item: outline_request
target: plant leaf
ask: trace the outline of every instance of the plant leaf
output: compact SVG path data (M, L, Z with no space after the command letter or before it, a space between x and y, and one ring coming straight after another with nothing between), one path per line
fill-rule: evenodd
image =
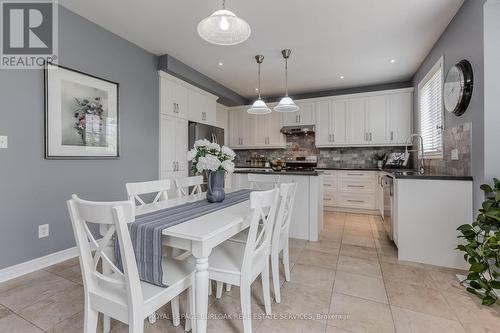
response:
M490 185L486 184L482 184L480 187L480 189L484 191L485 193L489 193L493 192L493 190Z
M500 289L500 281L490 281L490 286L494 289Z
M496 301L496 300L493 296L489 295L485 297L484 296L482 303L484 305L489 306L495 303Z
M478 262L474 263L473 263L469 269L469 271L479 273L483 272L486 268L485 264Z

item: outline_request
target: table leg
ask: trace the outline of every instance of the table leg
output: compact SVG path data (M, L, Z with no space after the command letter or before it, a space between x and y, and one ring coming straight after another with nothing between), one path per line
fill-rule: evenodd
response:
M208 268L208 257L201 257L196 259L195 286L195 299L196 329L196 333L206 333L207 329L208 300L208 291L209 275L207 270Z

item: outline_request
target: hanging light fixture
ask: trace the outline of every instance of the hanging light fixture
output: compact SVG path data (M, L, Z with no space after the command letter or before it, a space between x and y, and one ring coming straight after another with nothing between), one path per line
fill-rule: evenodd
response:
M261 98L261 65L264 59L264 55L256 55L255 58L258 64L258 98L247 111L250 114L267 114L272 112L271 110Z
M282 49L282 54L285 60L285 96L280 100L279 104L274 107L274 111L279 112L295 112L301 110L288 95L288 88L287 84L288 78L288 58L290 57L291 51L290 49L284 49L283 51Z
M201 38L210 43L217 45L225 45L223 46L235 45L243 42L248 39L251 33L251 29L248 23L242 19L238 17L232 12L225 9L225 0L222 0L222 9L216 11L210 16L204 19L198 24L197 31Z

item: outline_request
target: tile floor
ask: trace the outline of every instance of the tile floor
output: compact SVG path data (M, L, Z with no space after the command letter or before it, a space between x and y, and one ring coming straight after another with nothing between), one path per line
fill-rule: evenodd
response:
M321 235L321 241L316 243L296 240L291 240L292 282L282 284L282 304L272 303L273 314L277 319L254 320L253 332L311 332L334 333L357 332L422 332L426 333L479 332L500 332L500 306L489 308L481 306L477 300L462 289L457 282L453 270L411 263L398 262L396 249L386 238L379 218L374 216L337 213L325 213L325 228ZM83 332L83 292L78 262L74 259L22 277L0 284L0 332L33 333L41 332L62 333ZM234 287L230 292L225 292L220 301L211 297L209 311L214 316L238 313L240 307L238 289ZM242 325L240 320L209 320L209 332L242 332ZM146 332L183 332L182 327L173 327L169 319L159 319L155 325L145 322ZM261 285L258 280L253 287L253 312L257 315L263 315ZM128 332L128 326L113 321L113 333ZM161 315L170 313L167 306L159 311ZM181 299L181 310L185 308L185 300ZM316 314L324 315L316 319Z

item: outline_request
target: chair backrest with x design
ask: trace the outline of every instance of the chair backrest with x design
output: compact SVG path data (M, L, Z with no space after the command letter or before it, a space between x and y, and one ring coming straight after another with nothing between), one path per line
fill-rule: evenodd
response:
M203 176L199 176L187 177L183 178L175 179L176 189L177 187L177 193L179 197L184 197L190 195L197 194L201 194L202 192L201 186L203 183ZM190 193L189 191L189 187L193 187Z
M245 249L242 267L242 276L252 276L251 272L261 272L262 265L265 265L269 258L271 239L274 226L279 195L279 189L275 188L267 191L255 191L250 193L250 204L252 211L249 231ZM262 222L262 228L259 228L259 222Z
M95 202L83 200L74 195L67 203L77 245L80 255L80 263L85 292L85 297L92 300L98 298L106 300L104 304L112 304L126 296L128 307L141 306L144 301L135 257L127 225L135 220L135 206L131 201L111 202ZM115 264L113 258L113 252L108 250L114 245L114 234L118 235L123 273ZM107 230L102 238L97 241L88 224L96 224L103 230ZM103 268L99 272L100 262ZM103 272L105 266L108 272Z
M156 195L151 203L155 203L159 201L163 201L168 200L168 190L170 190L171 185L170 180L161 180L144 182L128 183L126 185L127 193L129 200L140 205L145 205L146 203L140 196L142 195L156 193Z
M273 250L277 250L279 251L284 242L289 236L289 231L291 219L293 211L294 203L297 187L297 183L282 183L280 186L280 192L279 207L277 213L276 222L274 228L272 240L272 244Z
M250 189L255 190L268 190L273 188L280 183L280 175L271 175L253 174L249 173L247 177L250 187Z

